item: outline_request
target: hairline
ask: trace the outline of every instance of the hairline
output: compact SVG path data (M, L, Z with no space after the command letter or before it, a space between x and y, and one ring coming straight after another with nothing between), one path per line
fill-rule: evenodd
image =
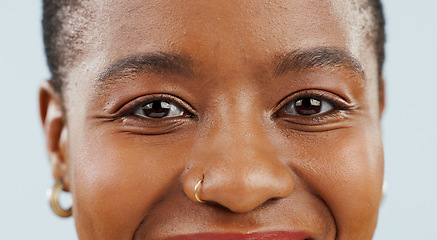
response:
M57 33L50 37L46 30L47 25L53 25L56 23L47 23L47 14L45 10L43 22L44 28L44 39L46 50L47 60L52 76L52 84L56 91L62 96L64 88L69 84L65 82L67 73L75 63L82 52L84 36L87 30L91 27L89 19L92 14L91 10L87 9L89 1L73 0L44 0L44 9L49 8L50 3L56 2L64 7L57 14L63 19L57 19L61 22L68 22L71 29L64 29L66 24L60 24L61 28ZM365 31L366 35L362 37L364 42L370 33L370 43L374 51L377 63L378 73L378 77L381 82L384 59L384 46L385 40L384 19L383 12L380 19L374 11L380 7L382 12L382 6L374 6L382 3L378 0L364 0L365 5L371 9L362 14L370 15L374 24L367 25ZM75 24L72 27L71 23Z

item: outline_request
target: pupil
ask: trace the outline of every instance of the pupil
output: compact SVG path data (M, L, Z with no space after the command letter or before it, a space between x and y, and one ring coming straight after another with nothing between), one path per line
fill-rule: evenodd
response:
M157 100L145 105L143 108L144 114L149 117L154 118L161 118L167 116L169 116L168 115L170 111L170 105L169 103Z
M298 114L305 115L312 115L320 113L321 109L321 103L319 100L311 98L303 98L296 101L295 106L296 111Z

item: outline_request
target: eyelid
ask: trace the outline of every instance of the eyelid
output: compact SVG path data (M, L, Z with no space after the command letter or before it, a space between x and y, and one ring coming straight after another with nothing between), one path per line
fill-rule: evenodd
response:
M313 98L326 101L333 106L334 110L350 110L354 109L354 105L348 102L340 96L334 93L325 90L313 89L305 89L307 90L302 90L291 94L282 99L273 110L273 116L275 117L278 112L292 102L297 100L301 98ZM311 117L309 116L303 116L297 115L294 117ZM327 114L328 113L321 113L316 116Z
M128 102L118 109L114 114L114 118L119 118L127 116L133 114L136 109L141 106L151 102L159 100L161 101L165 101L176 104L177 106L181 108L185 111L190 115L194 117L198 115L194 108L185 101L178 97L173 95L162 93L158 93L156 94L150 94L141 96L134 99Z

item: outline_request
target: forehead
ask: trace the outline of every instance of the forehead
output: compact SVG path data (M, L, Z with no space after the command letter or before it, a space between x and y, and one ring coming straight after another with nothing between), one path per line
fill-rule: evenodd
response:
M219 44L224 47L238 44L246 47L252 44L263 44L263 42L280 41L284 45L312 45L329 44L338 39L342 34L339 15L333 14L333 5L325 1L291 1L275 2L253 1L206 1L138 1L120 2L114 1L109 4L102 5L99 12L96 16L96 23L111 23L102 25L101 32L117 41L129 41L134 45L145 45L149 47L169 48L174 44L193 45L211 47Z
M91 34L108 44L98 44L104 50L111 49L112 52L125 51L131 48L135 51L151 48L165 49L180 47L188 48L192 46L214 48L218 51L231 46L236 50L249 49L253 46L257 48L281 48L289 50L293 49L324 45L335 45L342 41L345 46L352 43L346 40L351 29L347 29L349 21L343 21L348 13L348 6L344 3L336 4L330 1L323 0L311 1L233 1L208 1L204 0L194 1L140 1L113 1L101 3L97 2L94 19L99 29ZM130 43L122 46L119 43ZM270 47L272 43L276 44Z
M152 52L167 52L185 55L206 67L217 69L217 65L224 69L241 69L251 66L255 69L262 67L275 56L295 50L329 46L344 49L352 54L360 63L368 76L376 76L376 55L368 49L373 47L365 33L369 23L367 13L358 14L358 4L353 1L319 0L307 1L266 1L262 0L240 1L233 0L225 1L200 0L194 1L123 1L95 1L87 6L92 12L92 20L84 38L85 45L80 60L81 64L79 68L83 72L85 66L94 79L110 64L125 57Z

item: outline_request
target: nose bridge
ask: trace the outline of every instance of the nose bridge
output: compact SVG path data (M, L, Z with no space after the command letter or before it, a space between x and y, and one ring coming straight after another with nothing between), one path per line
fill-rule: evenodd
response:
M234 97L230 98L229 103L223 108L228 108L228 112L222 117L221 130L219 135L215 140L219 142L223 140L222 144L226 144L226 141L235 148L241 150L240 153L249 153L256 149L261 150L262 146L266 147L267 143L263 129L263 110L259 108L253 100L253 96L249 96L243 94L239 94Z
M287 166L278 159L274 146L268 139L264 128L263 111L252 102L250 96L236 95L223 102L223 106L227 106L227 113L217 117L211 130L205 138L201 153L196 158L196 175L205 177L199 192L200 199L218 203L235 212L247 212L262 204L266 201L273 198L284 198L291 194L294 186L291 173ZM188 192L195 181L191 179L191 183L186 183L184 187ZM189 198L194 198L188 193Z
M267 156L275 158L274 146L268 140L265 130L265 123L263 109L254 102L255 97L243 93L243 91L236 91L238 92L230 96L222 96L217 111L219 116L214 116L215 121L211 124L209 133L205 138L207 143L208 155L214 158L219 158L221 162L228 160L232 162L245 161L248 163L265 159Z

